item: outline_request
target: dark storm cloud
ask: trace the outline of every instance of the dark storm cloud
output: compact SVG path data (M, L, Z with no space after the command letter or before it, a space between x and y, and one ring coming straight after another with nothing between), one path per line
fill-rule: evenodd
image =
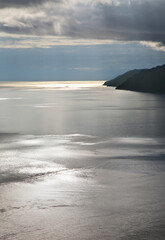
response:
M34 1L30 0L16 0L14 1L10 0L4 1L0 0L0 5L12 6L14 7L19 6L18 10L13 10L8 17L2 15L5 10L1 9L0 22L0 31L9 33L33 35L75 37L73 38L96 39L104 39L126 41L147 41L160 42L160 45L165 43L165 0L133 0L135 1L127 0L115 0L111 1L105 0L72 0L68 1L62 0L38 0ZM33 7L24 9L23 6L31 6L31 4L37 4ZM47 2L46 6L41 4ZM19 14L16 13L20 10Z
M109 34L109 35L113 34L116 38L124 40L159 41L165 44L165 1L163 0L157 1L143 1L145 2L132 1L129 6L124 4L116 7L112 6L101 6L101 10L103 18L101 19L103 20L102 24Z
M45 2L52 2L50 1L56 2L60 2L60 0L0 0L0 8L4 8L19 7L28 6L32 6L44 3Z

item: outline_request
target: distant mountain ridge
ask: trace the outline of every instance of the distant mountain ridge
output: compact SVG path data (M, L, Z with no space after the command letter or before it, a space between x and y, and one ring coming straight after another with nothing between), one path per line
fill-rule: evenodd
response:
M123 74L122 74L115 78L111 80L106 81L103 85L116 87L123 83L124 82L129 78L140 72L142 70L135 69L133 70L131 70Z
M158 66L150 69L134 70L128 72L123 74L116 78L110 81L105 82L104 85L109 86L116 86L116 89L120 89L134 91L145 92L156 93L165 94L165 65L161 65L163 66Z

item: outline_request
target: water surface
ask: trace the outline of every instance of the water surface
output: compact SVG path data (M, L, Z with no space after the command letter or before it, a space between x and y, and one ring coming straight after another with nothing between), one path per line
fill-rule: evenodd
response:
M5 85L0 90L0 108L1 112L0 119L0 239L8 239L27 240L31 239L88 240L112 239L117 240L141 239L162 240L165 234L165 211L164 175L165 169L165 96L117 90L110 88L103 87L99 84L91 85L71 85L66 83L62 86L46 86L42 84L26 86L20 83L10 87Z

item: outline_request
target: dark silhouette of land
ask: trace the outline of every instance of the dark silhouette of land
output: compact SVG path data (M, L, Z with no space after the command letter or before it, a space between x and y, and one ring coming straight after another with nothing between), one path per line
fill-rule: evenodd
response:
M142 70L140 70L134 69L136 70L132 70L125 73L121 75L120 75L117 77L111 80L106 81L103 85L116 87L122 84L123 83L129 78L140 72Z
M116 89L120 89L134 91L145 92L156 93L165 94L165 65L161 65L163 66L158 66L151 69L133 70L126 73L112 80L105 82L104 85L109 86L116 86Z

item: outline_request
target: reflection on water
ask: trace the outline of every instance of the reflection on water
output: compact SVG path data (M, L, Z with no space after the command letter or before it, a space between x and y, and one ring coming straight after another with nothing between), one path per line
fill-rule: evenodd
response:
M121 240L147 240L163 240L165 233L165 216L164 212L165 204L164 183L165 161L165 115L164 111L165 103L165 97L160 95L146 94L119 91L109 88L95 87L82 88L65 90L54 89L50 90L44 89L18 88L0 88L0 95L0 188L0 239L35 240L45 239L96 240L104 239Z
M0 107L1 111L0 120L0 128L1 132L9 133L30 134L64 134L75 134L77 133L96 136L119 137L160 137L165 137L165 129L164 125L165 119L165 96L161 95L148 94L123 91L116 91L112 88L100 87L93 87L88 88L82 88L75 90L71 89L67 91L53 89L50 91L46 89L16 88L3 88L0 90L1 98L6 100L0 101Z
M97 87L102 87L102 86L104 82L102 81L64 81L54 81L56 82L50 81L45 81L47 82L41 81L43 82L0 82L0 87L7 88L5 87L14 88L23 88L36 90L34 89L38 89L61 90L75 90L84 88Z
M0 172L0 183L4 183L22 181L31 181L37 178L48 175L61 173L62 171L66 172L67 170L80 169L85 169L92 174L97 169L121 170L127 172L145 174L151 174L164 171L164 161L165 151L164 147L165 139L133 138L103 138L92 136L76 134L71 135L42 135L38 136L26 135L6 135L6 137L1 139L0 152L1 165Z

